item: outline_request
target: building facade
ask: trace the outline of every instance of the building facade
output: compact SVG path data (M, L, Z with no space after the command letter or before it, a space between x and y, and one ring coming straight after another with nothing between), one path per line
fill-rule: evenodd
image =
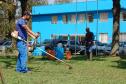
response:
M79 41L83 40L84 38L84 36L86 32L85 30L88 26L90 29L94 34L96 39L104 43L108 43L112 42L113 23L113 16L112 12L113 4L112 0L97 0L95 1L91 1L74 3L62 4L56 5L38 6L33 6L32 11L32 30L35 32L39 31L41 33L42 41L43 41L46 39L55 39L60 37L63 39L67 39L67 35L68 37L70 34L70 39L73 40L74 40L76 36ZM125 0L121 0L121 4L120 23L120 41L126 41L126 2Z

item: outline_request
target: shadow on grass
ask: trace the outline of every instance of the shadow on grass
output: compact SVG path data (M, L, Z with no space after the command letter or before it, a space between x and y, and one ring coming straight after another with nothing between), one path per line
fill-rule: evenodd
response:
M43 56L39 57L41 56L37 57L30 57L28 62L32 64L37 64L41 62L45 63L43 64L54 62L56 60L50 60L46 57L41 57Z
M93 60L96 61L106 61L106 57L108 56L94 56Z
M48 56L30 56L29 60L36 61L48 61L50 60L46 57Z
M3 62L4 66L3 67L8 69L9 68L14 68L15 63L17 58L15 57L17 56L0 56L0 63L2 64Z
M88 61L89 59L89 57L88 56L80 55L73 55L71 60L76 61ZM39 62L44 61L44 62L48 61L52 62L52 60L50 60L45 56L46 57L42 57L38 56L40 57L32 57L29 59L30 63L34 63L32 62L37 61ZM91 61L105 61L107 59L104 59L108 56L93 56L93 60ZM66 60L66 58L64 57L65 62ZM55 61L54 59L53 62Z
M30 56L28 60L30 62L38 61L42 61L42 57L41 56L37 57L36 55L36 57L32 56Z
M40 70L39 67L29 67L30 70L34 72L41 72L41 68Z
M121 59L117 61L111 61L118 64L117 65L113 65L110 67L113 67L121 69L126 69L126 60L122 59Z
M79 56L73 56L72 59L73 60L86 61L90 60L89 59L89 57L87 56L81 55L77 55ZM105 59L106 61L105 56L93 56L93 60L91 61L105 61Z

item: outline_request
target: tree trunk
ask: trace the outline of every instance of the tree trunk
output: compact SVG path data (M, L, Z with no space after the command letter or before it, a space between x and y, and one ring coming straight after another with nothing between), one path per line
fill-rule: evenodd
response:
M117 56L116 55L119 49L119 41L120 27L120 0L113 0L113 32L112 45L111 55L113 56Z
M23 15L24 11L28 10L27 9L27 1L29 0L20 0L21 2L22 15Z

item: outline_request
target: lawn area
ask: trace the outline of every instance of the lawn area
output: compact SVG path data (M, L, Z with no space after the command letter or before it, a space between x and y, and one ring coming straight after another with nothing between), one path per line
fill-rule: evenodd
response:
M81 56L74 57L71 61L67 62L73 66L73 69L71 70L68 69L68 67L61 63L60 64L56 62L43 59L40 57L31 57L29 60L28 64L31 69L32 69L32 73L26 73L24 74L15 72L15 68L16 58L14 57L6 58L8 57L2 57L1 55L0 60L0 64L1 64L4 77L6 84L126 84L126 60L120 60L120 58L118 57L94 57L93 61L91 61L85 60L85 58Z

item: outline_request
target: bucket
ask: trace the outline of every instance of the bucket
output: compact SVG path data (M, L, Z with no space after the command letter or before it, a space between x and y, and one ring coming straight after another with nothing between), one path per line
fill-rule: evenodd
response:
M66 51L66 60L70 60L72 57L71 56L71 52L70 51Z
M57 47L55 48L56 56L57 58L61 60L64 58L64 48L62 47Z
M32 53L33 56L44 56L47 55L43 51L45 51L45 46L37 47L34 50ZM42 50L39 49L42 49ZM42 50L44 50L42 51Z
M36 47L32 53L33 56L42 56L42 51L38 49L41 47Z
M48 49L47 52L48 53L54 56L55 56L55 51L53 50ZM55 60L55 58L47 54L47 58L50 60Z

